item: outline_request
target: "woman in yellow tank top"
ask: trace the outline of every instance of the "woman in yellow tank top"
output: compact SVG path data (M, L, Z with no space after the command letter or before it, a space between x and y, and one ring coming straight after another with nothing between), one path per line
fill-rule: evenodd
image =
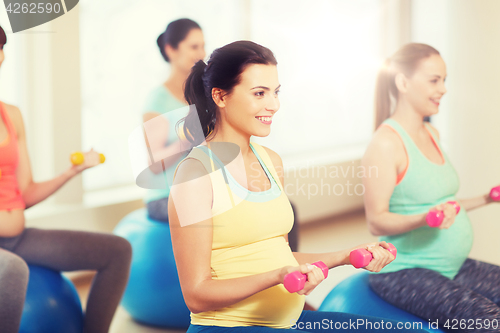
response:
M330 268L348 264L350 249L333 253L314 254L292 253L287 243L287 235L293 225L293 212L283 188L282 162L278 154L269 149L250 142L251 135L262 137L269 135L272 118L279 109L277 63L270 49L248 41L240 41L229 44L214 51L207 65L201 60L194 66L185 86L185 98L192 107L185 120L184 133L194 146L188 156L179 163L175 173L168 208L173 248L184 299L191 312L191 325L188 332L233 332L246 331L271 332L294 328L300 331L311 332L340 329L344 331L365 332L362 326L354 323L389 322L377 318L339 313L303 311L304 299L324 278L321 269L307 263L322 261ZM383 248L388 244L382 242L361 245L356 248L369 248L375 259L365 268L376 273L395 258ZM285 275L295 270L307 275L305 287L298 292L290 293L282 286Z

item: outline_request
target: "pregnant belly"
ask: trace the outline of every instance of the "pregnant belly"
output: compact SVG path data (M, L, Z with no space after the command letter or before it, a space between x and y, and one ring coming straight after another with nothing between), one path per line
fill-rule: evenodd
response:
M24 229L25 223L24 213L24 209L17 209L9 211L4 210L0 211L0 237L14 237L22 233Z

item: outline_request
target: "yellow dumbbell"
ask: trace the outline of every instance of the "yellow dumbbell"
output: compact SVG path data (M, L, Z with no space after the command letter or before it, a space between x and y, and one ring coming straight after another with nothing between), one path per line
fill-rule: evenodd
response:
M78 165L83 163L85 159L84 156L85 155L81 152L75 152L71 154L70 159L71 163L75 165ZM104 163L105 161L105 157L103 154L99 154L100 158L100 163Z

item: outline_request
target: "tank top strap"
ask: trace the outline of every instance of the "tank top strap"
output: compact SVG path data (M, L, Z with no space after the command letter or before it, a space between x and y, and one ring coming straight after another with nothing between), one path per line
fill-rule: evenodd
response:
M193 148L190 152L179 164L176 169L176 172L178 167L181 163L183 161L190 158L195 159L202 163L208 173L215 171L215 169L213 163L208 157L208 156L201 151L198 147L193 147Z
M190 152L191 157L198 159L199 161L203 163L208 173L212 173L218 170L221 170L225 183L229 185L229 181L227 176L226 171L222 163L217 156L213 154L212 150L205 146L201 145L200 146L194 147L191 153Z
M251 142L250 145L251 148L254 152L259 161L263 167L269 179L273 179L276 184L277 184L281 191L283 191L283 184L282 184L272 161L270 157L265 148L255 142Z
M9 137L14 136L12 137L17 138L17 133L13 124L6 110L4 103L0 101L0 113L3 120L5 124Z
M434 131L431 127L431 126L428 122L424 122L424 125L428 132L435 144L439 149L441 153L445 156L443 148L442 149L441 143L439 139L436 135Z
M233 193L230 188L228 178L224 167L220 165L217 157L211 153L213 152L205 146L199 145L201 146L194 147L188 155L184 159L180 161L175 170L173 178L175 179L176 174L179 167L185 159L194 159L201 162L209 175L212 185L214 198L213 199L213 209L215 214L219 214L221 210L227 210L227 207L235 207L241 200L234 197Z
M387 126L394 130L399 136L403 142L404 145L408 155L408 159L411 156L418 156L419 150L418 152L418 147L415 145L413 141L409 135L399 123L394 120L390 118L385 120L382 124L383 125Z

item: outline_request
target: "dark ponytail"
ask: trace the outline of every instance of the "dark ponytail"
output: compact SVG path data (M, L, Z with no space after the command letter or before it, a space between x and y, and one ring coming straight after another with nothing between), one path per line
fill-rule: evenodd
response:
M409 43L400 48L397 52L385 61L384 65L380 70L377 77L375 92L375 131L383 121L390 117L393 105L392 101L397 101L398 95L398 90L395 83L396 74L402 72L406 77L411 77L419 64L420 61L434 54L441 55L436 49L426 44L414 43Z
M5 32L1 26L0 27L0 49L3 49L3 47L7 42L7 38Z
M185 18L183 19L179 19L168 24L166 29L157 39L157 44L162 55L166 62L170 62L168 56L165 51L165 46L170 45L173 49L177 49L179 43L183 41L187 36L189 32L193 29L202 29L195 21Z
M189 76L185 83L185 98L190 106L189 113L184 119L185 125L183 130L186 138L195 145L197 145L204 141L209 134L214 131L216 115L216 107L211 97L211 90L207 92L204 85L203 76L207 66L203 60L199 60L193 67Z
M187 139L195 146L203 142L204 140L213 138L217 132L217 125L219 124L216 120L220 117L218 108L212 97L212 88L218 88L222 90L227 94L230 94L235 86L240 83L241 75L247 66L251 64L278 65L272 52L268 49L258 44L248 41L237 41L224 46L215 50L212 54L207 64L200 60L193 67L189 76L185 84L185 88L184 92L186 100L190 106L189 114L184 118L185 124L184 129L184 133Z

